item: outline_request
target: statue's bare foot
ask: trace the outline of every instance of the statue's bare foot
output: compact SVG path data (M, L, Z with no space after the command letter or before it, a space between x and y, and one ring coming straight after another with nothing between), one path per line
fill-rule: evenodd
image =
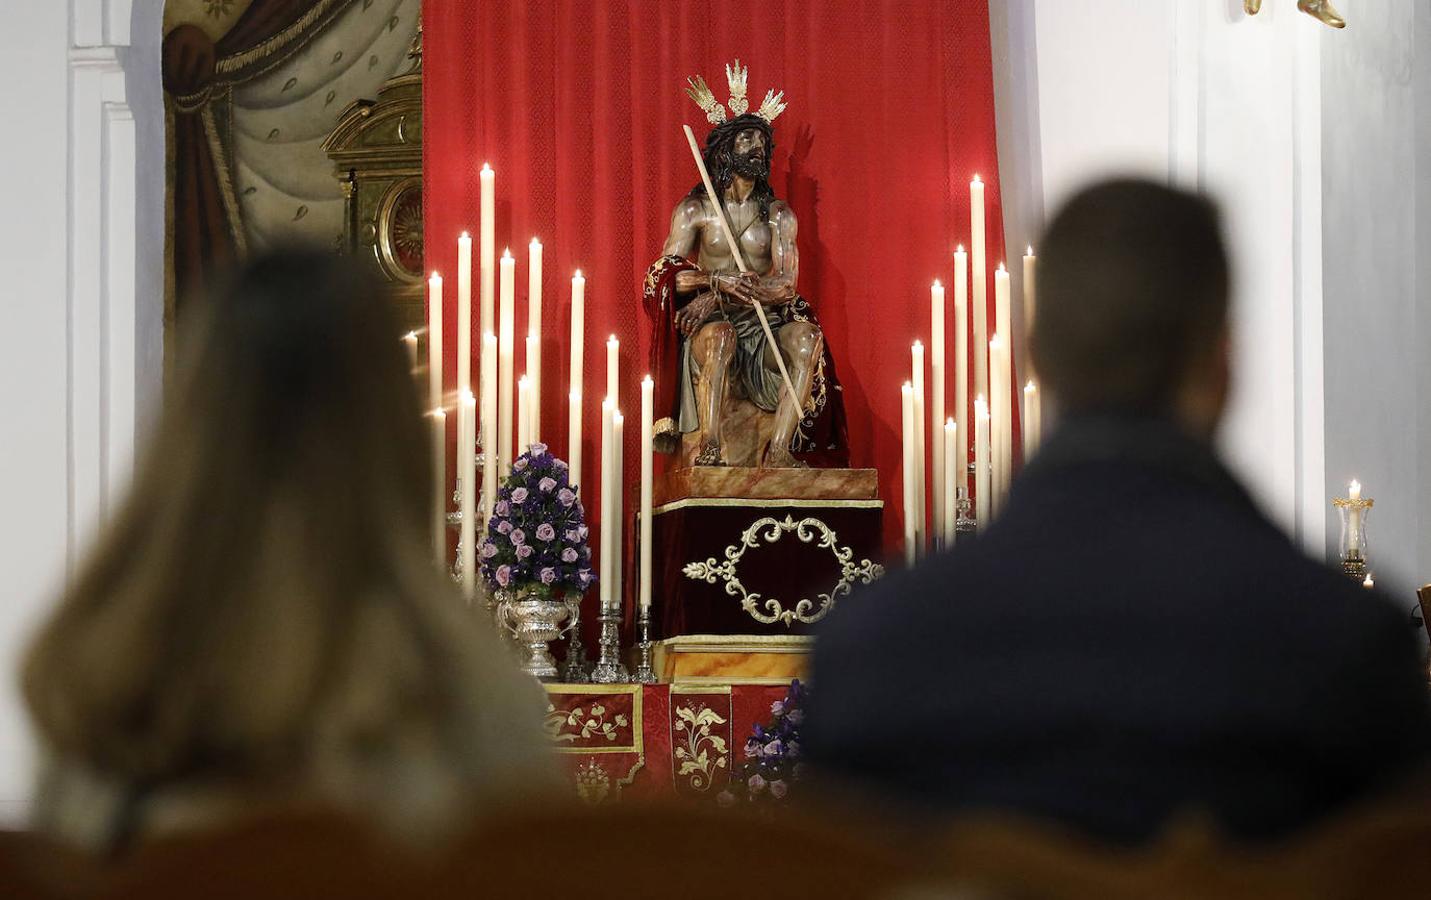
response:
M787 449L772 449L767 452L764 467L769 468L809 468L809 464L795 458Z
M711 440L704 444L701 451L694 460L694 464L698 466L725 466L719 442Z

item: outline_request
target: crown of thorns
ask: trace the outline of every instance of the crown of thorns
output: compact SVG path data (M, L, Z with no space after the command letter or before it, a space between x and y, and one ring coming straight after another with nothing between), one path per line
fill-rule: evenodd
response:
M709 122L715 126L727 121L726 109L716 99L713 93L701 76L689 77L686 93L704 111ZM727 106L736 117L748 112L747 87L748 68L742 67L738 59L725 67L730 94ZM787 105L783 100L783 92L772 89L767 92L761 105L755 114L769 123L784 111Z

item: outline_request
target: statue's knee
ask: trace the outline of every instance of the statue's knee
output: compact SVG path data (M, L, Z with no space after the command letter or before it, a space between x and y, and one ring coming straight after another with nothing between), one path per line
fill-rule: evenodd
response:
M822 333L818 327L808 322L793 322L788 324L782 329L786 351L803 356L809 356L814 354L822 341Z
M736 333L733 325L727 321L708 324L709 341L716 354L722 357L728 357L734 353L737 341Z

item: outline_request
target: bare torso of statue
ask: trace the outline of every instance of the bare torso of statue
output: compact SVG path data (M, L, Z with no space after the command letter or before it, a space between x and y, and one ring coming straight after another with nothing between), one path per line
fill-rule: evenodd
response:
M749 128L734 135L735 173L723 190L722 200L730 227L749 271L741 274L710 201L703 196L687 196L675 207L663 254L693 260L698 268L678 274L675 287L684 304L676 315L676 326L689 342L700 436L699 465L722 465L722 417L732 388L763 410L776 413L775 426L762 464L768 467L799 466L789 449L810 392L815 369L823 349L821 331L811 323L790 318L785 307L795 299L799 266L796 217L787 204L773 197L766 186L763 196L756 191L768 173L768 139L759 128ZM786 365L799 405L791 404L776 358L778 352ZM762 306L775 339L773 346L765 336L753 306Z

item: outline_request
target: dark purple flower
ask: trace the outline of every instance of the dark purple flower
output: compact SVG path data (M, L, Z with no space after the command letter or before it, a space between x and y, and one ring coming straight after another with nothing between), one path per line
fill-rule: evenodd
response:
M556 532L552 525L544 522L538 526L535 533L538 540L545 542L549 542L556 537Z

